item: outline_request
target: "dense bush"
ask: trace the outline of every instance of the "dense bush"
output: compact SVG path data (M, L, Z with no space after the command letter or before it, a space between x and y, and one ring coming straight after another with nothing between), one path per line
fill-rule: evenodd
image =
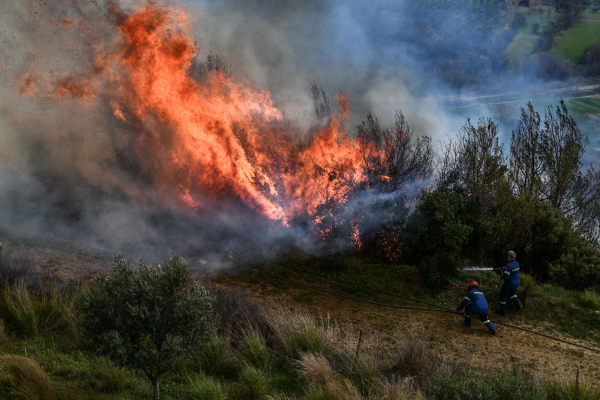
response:
M596 76L600 74L600 41L585 48L581 59L579 63L583 74L586 76Z
M596 248L588 246L581 237L575 234L570 245L558 259L549 263L549 273L550 281L557 283L566 288L581 289L600 286L600 251Z
M550 27L543 32L541 36L537 39L536 44L536 51L539 52L545 52L549 51L552 47L554 42L554 33L552 27Z
M541 281L549 281L554 282L564 287L574 289L583 289L600 285L600 252L597 248L590 246L574 228L571 220L547 203L541 203L536 206L535 220L531 228L531 238L519 261L523 265L523 269L531 274Z
M412 215L406 230L404 250L419 263L419 269L425 280L432 286L436 288L442 288L448 285L457 275L459 268L464 267L467 260L463 252L463 248L468 241L473 228L464 223L458 216L464 213L467 207L464 197L454 192L437 191L424 195L418 207L418 211Z

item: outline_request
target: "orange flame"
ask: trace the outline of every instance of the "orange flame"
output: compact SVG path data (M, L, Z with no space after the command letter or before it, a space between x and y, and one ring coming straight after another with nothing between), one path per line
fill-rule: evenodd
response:
M177 190L182 203L194 208L202 207L205 198L218 198L224 194L233 194L262 214L285 223L296 215L305 212L312 214L317 206L324 201L342 199L339 182L343 179L357 181L363 180L361 150L357 142L350 139L342 123L349 113L347 97L341 93L336 97L343 113L316 134L309 146L302 148L284 133L282 112L274 107L269 92L254 89L247 83L214 71L201 83L191 78L188 70L199 49L189 32L190 23L184 11L164 4L144 3L131 13L123 12L113 5L111 12L117 24L120 36L118 50L98 49L89 76L103 80L103 84L85 82L80 75L55 83L54 96L61 97L68 93L76 98L91 97L108 97L110 106L119 123L130 124L140 146L155 157L151 162L156 182ZM37 81L29 76L22 86L23 93Z

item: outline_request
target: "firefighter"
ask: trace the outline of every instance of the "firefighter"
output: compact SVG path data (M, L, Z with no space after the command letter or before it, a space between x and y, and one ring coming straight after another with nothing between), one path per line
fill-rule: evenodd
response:
M476 315L490 331L491 333L496 334L499 330L499 328L494 327L489 318L489 314L488 305L484 295L479 289L479 284L473 280L468 283L468 291L464 299L456 310L458 312L464 308L465 319L464 323L467 327L471 325L471 319L473 315Z
M520 278L519 273L520 267L516 259L516 253L513 251L509 251L507 255L508 257L508 263L503 268L499 269L500 277L504 282L499 295L500 301L500 305L496 312L501 315L505 316L506 306L507 300L511 300L517 309L517 311L523 307L517 296L516 291L520 283Z

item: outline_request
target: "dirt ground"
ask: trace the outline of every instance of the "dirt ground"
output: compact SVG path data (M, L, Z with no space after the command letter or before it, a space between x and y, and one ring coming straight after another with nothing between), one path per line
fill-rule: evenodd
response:
M296 285L284 293L290 307L306 308L315 315L327 316L340 321L347 321L357 328L376 331L384 341L393 346L397 337L404 335L417 335L430 339L430 346L446 360L462 360L473 366L485 369L502 369L523 368L534 374L562 379L573 379L579 369L580 378L600 389L600 354L500 325L500 332L494 336L475 318L470 328L463 326L463 318L459 315L387 308L342 298L309 289L304 289ZM15 240L0 233L0 241L4 248L3 258L9 258L12 264L27 265L32 271L58 278L83 281L102 272L109 272L113 255L102 254L94 249L54 237L38 240ZM219 275L213 278L219 285L243 285L258 296L261 302L268 302L275 296L281 296L277 289L264 284L249 284L246 279L230 275ZM561 338L590 347L597 347L592 344L567 337ZM526 328L544 332L544 327L532 325ZM509 316L503 322L512 323Z

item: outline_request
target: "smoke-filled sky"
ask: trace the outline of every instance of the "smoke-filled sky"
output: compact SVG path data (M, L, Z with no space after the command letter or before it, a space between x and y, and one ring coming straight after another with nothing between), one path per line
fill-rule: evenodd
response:
M291 114L308 115L313 112L308 82L315 81L331 96L341 90L350 97L352 124L360 123L369 111L375 112L384 123L392 123L395 110L401 109L413 124L428 134L439 133L445 122L443 113L436 112L436 106L430 95L437 92L440 84L434 72L424 70L414 58L413 45L405 41L390 41L390 37L400 28L403 10L407 5L399 1L368 2L360 1L260 1L226 0L212 2L192 1L178 1L195 17L193 32L204 55L210 52L221 55L231 63L234 73L241 73L271 91L276 105L280 105ZM381 37L380 31L385 29L381 24L393 28L387 37Z
M313 240L301 230L287 229L275 220L261 218L260 213L273 215L273 219L290 217L286 210L315 204L297 199L318 189L309 186L305 170L279 180L260 171L243 172L243 164L269 157L256 149L248 161L228 142L226 147L239 173L230 173L221 163L190 150L173 155L188 117L169 114L171 108L183 109L162 99L146 105L146 89L131 97L130 88L158 78L154 70L143 71L145 64L131 64L131 59L144 60L131 43L122 40L124 21L141 5L163 6L162 2L79 0L43 3L31 0L8 0L0 3L0 234L36 236L50 232L63 237L80 239L104 253L113 254L119 250L146 257L164 258L170 250L217 260L241 247L256 254L267 255L284 245L308 250ZM522 90L522 80L497 72L497 42L490 42L484 31L470 28L473 16L460 9L442 15L424 14L413 0L350 1L232 0L176 0L169 9L176 20L172 32L184 31L181 47L173 52L190 52L189 38L194 38L199 49L198 60L204 60L210 53L221 56L230 66L234 77L247 85L246 113L261 109L269 123L281 122L282 114L306 128L315 124L310 82L323 86L338 116L341 112L334 97L340 91L348 98L349 114L341 117L350 131L371 112L384 124L392 124L395 111L399 109L418 132L433 137L434 144L457 132L469 116L473 120L490 113L484 109L477 115L458 114L446 107L448 95L471 96L482 82L457 85L447 78L453 70L440 61L464 53L465 63L457 74L476 67L485 72L487 90ZM260 175L263 184L273 195L277 183L287 191L284 204L243 185L246 174ZM207 196L233 189L242 201L213 207ZM228 81L213 83L211 91L230 95L241 87ZM228 185L218 182L185 185L194 176L214 175L217 182L233 177ZM204 94L194 100L205 113L217 114L211 101L202 103ZM221 119L235 128L244 122L226 111ZM436 30L435 40L425 41L418 35L434 26ZM225 136L227 127L206 124L205 130ZM527 79L532 87L548 84L530 73ZM259 150L269 138L259 134L252 144ZM323 134L323 143L340 133L333 127ZM305 157L325 154L309 148ZM343 145L336 152L348 151ZM152 56L143 62L154 63ZM181 207L182 198L189 207Z

